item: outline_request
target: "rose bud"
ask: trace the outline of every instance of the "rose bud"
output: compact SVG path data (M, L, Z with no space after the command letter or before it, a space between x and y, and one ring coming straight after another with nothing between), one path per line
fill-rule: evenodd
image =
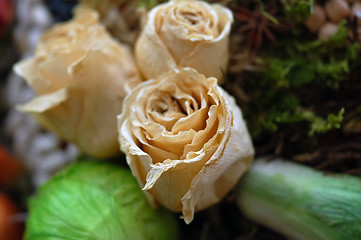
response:
M30 240L78 239L107 240L129 239L150 240L160 240L177 239L178 226L175 216L164 209L155 209L150 206L144 194L129 170L98 161L85 161L75 163L64 169L42 186L35 197L30 200L29 209L29 217L27 222L25 239Z
M187 223L191 222L195 211L203 209L220 201L234 186L241 176L249 167L253 159L254 152L251 140L240 110L233 98L217 85L217 78L207 78L203 75L190 68L172 70L157 78L146 81L137 86L124 101L122 114L118 118L119 141L121 145L121 149L126 155L128 163L133 173L155 207L158 203L173 211L183 212L183 217Z
M221 5L215 4L211 5L203 1L189 0L174 0L157 6L150 11L147 17L145 25L137 42L135 50L136 58L140 69L143 75L146 79L157 77L161 74L175 67L191 67L208 77L214 77L221 80L224 73L228 65L229 53L228 47L229 43L229 35L233 18L231 11Z
M122 101L128 90L141 81L137 72L130 50L125 46L120 44L111 38L102 25L99 24L97 14L89 10L78 11L76 18L69 22L57 25L45 33L41 38L33 57L15 65L15 72L24 77L38 95L31 101L18 107L18 109L31 114L45 127L54 132L64 139L74 143L85 153L99 157L108 157L119 152L116 129L116 115L121 111Z

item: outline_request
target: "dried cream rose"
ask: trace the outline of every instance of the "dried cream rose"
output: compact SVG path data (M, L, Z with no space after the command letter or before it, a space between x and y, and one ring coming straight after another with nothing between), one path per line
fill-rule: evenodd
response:
M208 77L215 77L221 81L228 64L229 52L228 48L229 40L228 38L233 20L232 12L223 6L216 4L211 5L203 1L191 0L174 0L157 6L150 11L147 17L146 23L136 44L135 52L137 61L140 69L144 77L148 79L157 77L161 74L166 72L170 69L177 67L191 67Z
M117 114L121 111L123 98L129 90L141 81L130 51L126 46L121 45L111 38L102 25L99 24L97 14L89 10L79 11L72 21L54 26L41 37L34 56L15 65L14 69L16 73L24 77L34 90L38 96L26 104L18 106L19 110L29 113L35 117L43 126L56 133L65 140L73 142L85 153L99 157L106 157L119 153L119 144L117 138Z
M249 167L253 159L254 152L250 137L242 117L241 111L235 103L234 99L218 86L215 78L207 78L189 67L179 70L175 69L155 79L149 80L138 85L124 101L122 114L118 118L119 141L121 145L121 149L126 155L129 166L153 204L158 203L174 211L182 211L184 219L188 223L192 221L194 212L205 208L221 200L230 189L234 186L241 176Z

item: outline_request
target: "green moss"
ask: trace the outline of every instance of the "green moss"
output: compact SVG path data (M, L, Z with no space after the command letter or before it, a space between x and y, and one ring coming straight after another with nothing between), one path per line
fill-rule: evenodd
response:
M285 0L287 1L283 1L284 5L284 10L286 19L296 23L303 23L307 18L313 11L314 7L314 1L312 0Z
M361 44L357 42L352 44L348 39L348 29L345 22L340 22L338 33L328 40L314 40L314 36L307 32L301 26L293 33L283 37L278 43L278 45L270 50L264 49L265 60L267 65L267 70L256 76L255 79L246 86L246 90L251 97L251 101L248 105L244 107L245 111L246 119L250 119L249 123L251 134L256 137L266 132L274 132L278 130L281 125L290 125L296 123L309 122L309 135L312 136L316 133L325 133L340 126L345 110L340 108L321 112L315 106L319 105L318 99L318 95L325 91L337 91L350 71L361 65L357 57L360 54ZM310 101L314 98L315 102Z

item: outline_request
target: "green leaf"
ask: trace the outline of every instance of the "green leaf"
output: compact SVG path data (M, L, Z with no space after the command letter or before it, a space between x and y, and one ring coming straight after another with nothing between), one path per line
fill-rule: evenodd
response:
M30 202L30 208L26 231L26 240L56 240L65 239L88 240L150 239L176 239L177 233L177 226L175 216L163 209L153 209L149 204L143 192L129 170L120 168L109 164L98 162L78 162L65 169L55 176L39 190L36 197L32 198Z

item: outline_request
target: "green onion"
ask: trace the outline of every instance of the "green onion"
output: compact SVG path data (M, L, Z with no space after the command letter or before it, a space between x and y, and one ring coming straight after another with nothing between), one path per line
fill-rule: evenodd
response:
M265 160L257 160L248 173L241 181L237 198L237 203L244 215L252 220L279 232L287 237L292 239L309 240L357 240L361 239L361 178L346 175L326 174L308 167L289 162L278 160L268 162Z

